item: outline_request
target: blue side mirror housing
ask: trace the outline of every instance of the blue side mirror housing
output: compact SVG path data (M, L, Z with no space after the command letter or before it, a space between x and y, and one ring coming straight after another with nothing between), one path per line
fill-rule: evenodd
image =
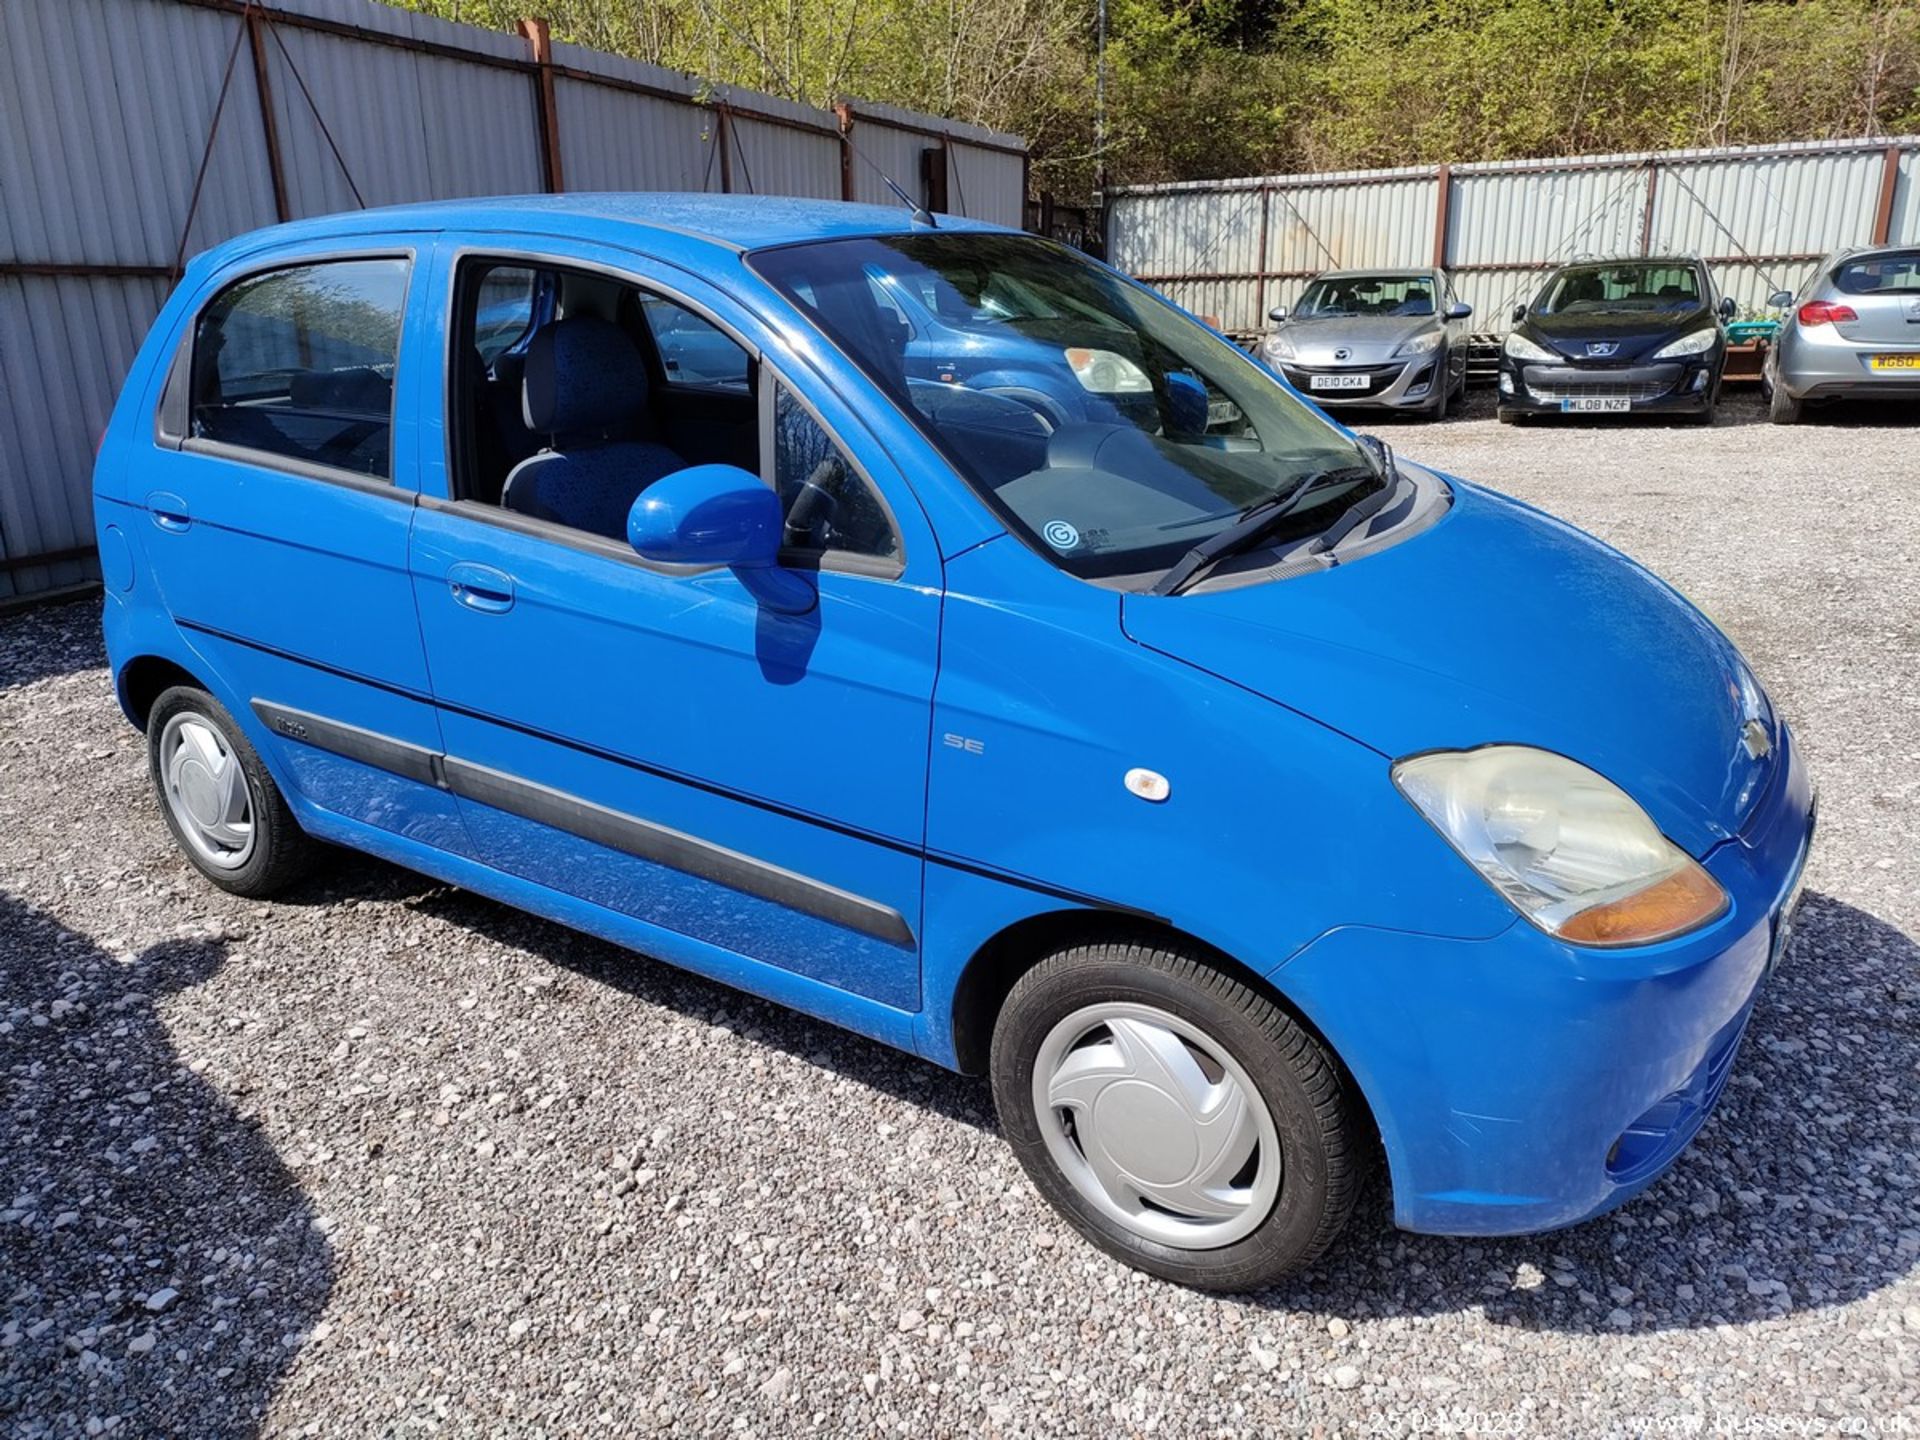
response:
M1472 317L1473 312L1471 305L1456 301L1446 307L1444 318L1449 321L1462 320Z
M1166 415L1163 423L1169 433L1183 437L1203 436L1207 430L1210 410L1208 393L1203 382L1189 373L1174 370L1165 375Z
M802 576L779 565L784 519L779 497L755 475L737 466L710 463L674 472L650 484L634 502L627 519L627 540L642 558L662 564L725 566L765 605L787 613L804 613L814 605L817 592Z

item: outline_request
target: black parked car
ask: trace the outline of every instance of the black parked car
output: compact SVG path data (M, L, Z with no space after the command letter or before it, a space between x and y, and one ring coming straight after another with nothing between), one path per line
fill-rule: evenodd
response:
M1571 264L1555 270L1529 305L1516 307L1500 361L1498 418L1507 424L1530 414L1572 412L1684 413L1709 423L1716 403L1726 351L1724 322L1736 313L1732 299L1718 297L1705 263L1693 257L1655 257Z

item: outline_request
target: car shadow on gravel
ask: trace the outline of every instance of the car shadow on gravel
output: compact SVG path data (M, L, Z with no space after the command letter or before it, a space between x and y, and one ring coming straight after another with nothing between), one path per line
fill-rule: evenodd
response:
M1713 1116L1667 1176L1619 1211L1571 1229L1533 1237L1470 1241L1394 1231L1385 1193L1371 1195L1333 1255L1298 1281L1255 1298L1275 1309L1383 1316L1481 1311L1493 1323L1535 1330L1630 1333L1761 1322L1797 1312L1847 1304L1899 1282L1920 1268L1920 1119L1911 1090L1920 1055L1920 945L1896 928L1827 895L1807 895L1788 955L1760 998L1729 1084Z
M99 601L96 597L38 608L0 616L0 692L89 668L105 666L106 661L99 621Z
M269 1402L330 1295L335 1264L310 1203L254 1122L181 1061L156 1002L165 995L206 982L225 959L223 942L175 939L122 959L18 899L0 892L0 1207L0 1428L21 1439L94 1433L93 1422L128 1435L250 1436L259 1433Z
M942 1116L981 1129L996 1129L989 1091L984 1081L959 1075L888 1046L616 944L473 893L406 872L357 855L345 863L363 875L333 874L334 883L308 897L312 903L331 903L343 892L361 898L408 899L417 909L497 943L525 951L588 980L710 1024L724 1024L755 1041Z

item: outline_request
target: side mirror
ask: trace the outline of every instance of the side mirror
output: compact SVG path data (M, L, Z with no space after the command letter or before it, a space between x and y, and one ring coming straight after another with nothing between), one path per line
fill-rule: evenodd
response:
M1793 292L1786 290L1774 291L1769 298L1769 305L1778 308L1785 308L1792 305L1794 298Z
M1521 323L1526 319L1527 313L1527 307L1524 305L1516 305L1511 314L1511 321L1515 324Z
M804 614L817 600L812 586L798 574L780 567L778 558L783 535L783 513L779 497L755 475L736 466L710 463L674 472L650 484L633 503L627 521L627 538L641 557L663 564L727 566L756 598L774 610Z
M1204 435L1208 427L1210 410L1208 393L1204 383L1191 374L1181 371L1171 371L1165 377L1166 411L1163 424L1169 435L1180 438L1193 439Z
M1276 323L1282 323L1288 318L1289 310L1285 305L1276 305L1269 310L1267 318Z
M1394 473L1394 459L1392 449L1378 436L1368 433L1355 433L1354 440L1367 451L1382 476L1391 478Z
M1721 298L1718 308L1718 313L1721 319L1729 321L1733 320L1737 314L1737 304L1731 296Z
M1465 303L1456 301L1447 306L1444 313L1444 318L1449 321L1463 320L1471 317L1473 313L1472 307Z

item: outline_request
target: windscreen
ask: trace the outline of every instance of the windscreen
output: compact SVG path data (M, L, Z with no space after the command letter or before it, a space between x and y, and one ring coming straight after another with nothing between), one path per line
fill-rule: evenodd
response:
M1152 576L1265 500L1298 488L1301 500L1271 537L1277 541L1323 529L1381 483L1364 451L1237 348L1130 280L1038 236L958 232L834 240L757 252L749 261L891 397L1018 535L1067 570L1086 578Z
M1697 308L1702 302L1698 275L1693 265L1657 262L1568 267L1551 279L1537 307L1541 314L1574 314Z
M1342 276L1318 278L1307 287L1294 314L1297 319L1386 316L1401 317L1432 316L1435 312L1434 286L1430 278L1422 276Z

